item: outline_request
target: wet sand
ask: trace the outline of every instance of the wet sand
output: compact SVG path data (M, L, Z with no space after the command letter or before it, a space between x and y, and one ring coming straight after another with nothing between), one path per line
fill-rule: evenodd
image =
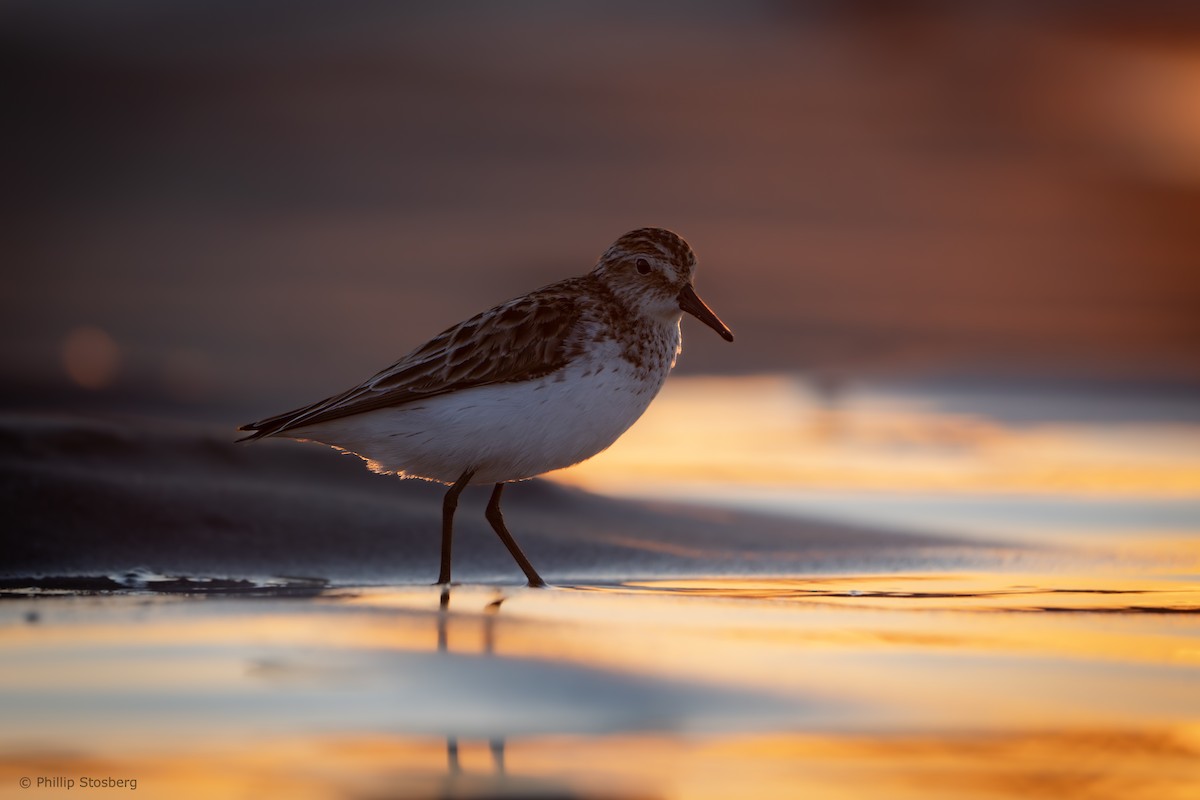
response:
M431 583L437 576L442 486L370 474L357 459L320 447L288 442L234 445L231 430L134 418L14 413L0 416L0 491L13 524L0 531L0 578L88 577L138 588L143 574L255 580L286 576L339 585ZM759 574L867 563L895 568L929 562L983 564L997 560L987 544L966 543L947 536L906 534L815 520L659 502L614 499L536 479L516 486L505 495L505 510L514 534L545 577L552 582L632 579L668 575ZM488 487L471 487L464 493L455 523L455 578L472 582L516 582L521 574L482 517Z

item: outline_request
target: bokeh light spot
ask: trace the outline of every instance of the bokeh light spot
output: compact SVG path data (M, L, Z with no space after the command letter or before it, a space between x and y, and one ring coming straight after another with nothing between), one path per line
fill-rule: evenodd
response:
M80 326L71 330L62 341L61 354L64 368L69 378L81 387L94 390L102 389L112 384L119 367L120 351L116 342L107 332L95 326Z

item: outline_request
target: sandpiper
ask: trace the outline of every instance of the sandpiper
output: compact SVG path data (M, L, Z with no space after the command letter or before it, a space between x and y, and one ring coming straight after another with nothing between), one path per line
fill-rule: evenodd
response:
M663 228L641 228L622 236L603 253L592 272L529 292L453 326L361 384L329 398L241 427L252 434L238 441L275 437L322 443L358 456L375 472L448 483L443 503L440 584L450 583L453 518L460 492L469 484L495 484L485 516L533 586L546 585L505 526L499 503L505 484L576 464L606 449L638 419L661 388L681 349L680 320L686 311L732 342L732 332L698 296L692 286L696 257L681 237Z

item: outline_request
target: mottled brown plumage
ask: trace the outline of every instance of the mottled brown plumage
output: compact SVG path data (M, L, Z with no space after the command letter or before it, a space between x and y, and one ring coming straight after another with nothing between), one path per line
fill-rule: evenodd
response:
M512 300L451 327L358 386L314 403L242 427L255 432L239 442L279 434L292 429L474 387L536 379L561 369L576 352L578 345L569 343L570 332L577 322L578 285L591 276L566 280Z

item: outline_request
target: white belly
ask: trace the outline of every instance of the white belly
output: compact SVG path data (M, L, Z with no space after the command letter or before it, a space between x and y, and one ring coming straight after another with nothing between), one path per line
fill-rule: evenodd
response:
M650 373L636 371L629 363L617 358L568 366L556 374L534 381L479 387L417 401L399 407L368 412L286 432L285 437L324 443L361 456L373 471L453 483L468 469L476 470L470 483L494 483L521 480L583 461L608 447L640 417L661 387L670 365Z

